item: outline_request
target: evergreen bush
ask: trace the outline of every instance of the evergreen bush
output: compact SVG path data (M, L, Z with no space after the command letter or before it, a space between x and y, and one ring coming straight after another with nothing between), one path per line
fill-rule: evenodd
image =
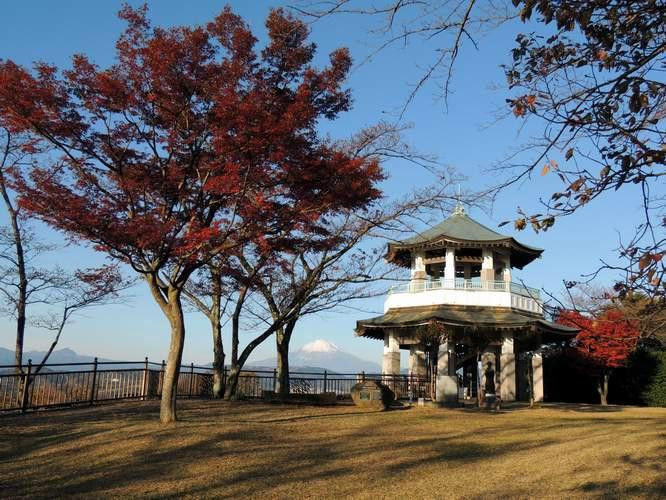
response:
M657 364L654 376L651 379L643 393L643 399L648 406L657 406L666 407L666 350L651 353L656 358Z

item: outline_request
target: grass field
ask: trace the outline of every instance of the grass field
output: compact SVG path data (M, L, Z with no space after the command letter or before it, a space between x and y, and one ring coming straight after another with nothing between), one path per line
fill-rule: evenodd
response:
M158 402L113 404L102 407L0 417L0 497L77 495L81 496L266 497L433 497L542 496L555 497L624 496L655 497L666 496L666 409L610 407L606 412L594 407L564 406L536 409L519 408L496 414L476 411L414 408L380 413L361 411L352 406L320 407L268 405L262 403L202 401L179 401L181 423L164 427L157 424Z

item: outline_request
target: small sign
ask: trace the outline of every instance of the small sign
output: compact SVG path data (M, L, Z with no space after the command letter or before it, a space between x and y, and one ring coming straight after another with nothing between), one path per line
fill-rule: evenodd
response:
M361 391L359 394L359 399L364 400L370 400L371 398L371 393L366 391Z

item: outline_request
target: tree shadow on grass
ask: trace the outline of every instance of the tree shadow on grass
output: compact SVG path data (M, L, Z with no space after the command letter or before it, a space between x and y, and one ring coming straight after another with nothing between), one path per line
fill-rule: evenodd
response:
M511 454L549 446L577 437L551 437L548 433L562 435L567 426L594 424L593 432L586 431L586 438L600 439L613 433L617 425L633 423L632 428L647 425L653 434L660 422L610 417L602 426L593 416L568 417L565 423L546 419L529 419L521 425L522 438L515 438L515 425L499 419L480 420L493 423L480 428L478 422L468 430L458 425L450 435L422 434L409 439L410 428L402 429L406 434L398 439L394 429L400 428L401 416L418 417L412 422L418 426L421 418L416 411L406 413L351 411L337 413L329 409L295 408L284 409L260 405L192 401L180 405L180 414L183 421L172 426L160 426L156 421L159 409L157 405L120 405L116 408L104 407L95 412L61 414L50 419L23 419L27 434L21 446L13 446L1 465L0 477L8 478L10 486L2 494L8 496L62 496L75 494L100 496L106 492L113 495L194 496L242 496L283 495L318 480L326 485L321 491L329 496L359 493L374 481L391 481L399 474L417 474L425 467L440 464L482 467L485 460L501 458L510 461ZM661 457L635 459L628 455L622 460L632 467L648 469L653 476ZM614 485L610 482L585 483L591 494L604 493ZM648 494L660 491L655 484L634 490L634 494ZM498 442L485 442L483 436L498 435ZM437 422L437 411L422 416ZM447 413L442 412L441 425L445 429ZM330 424L321 419L332 419Z
M666 494L666 481L662 480L654 483L624 486L617 481L589 481L572 490L572 493L583 493L600 497L605 498L632 497L637 496L649 498L663 498Z
M613 413L625 411L628 408L624 406L612 405L604 406L592 404L580 403L555 403L547 402L534 404L536 405L531 408L528 403L522 402L513 402L511 403L502 403L501 410L497 413L509 413L533 411L542 409L568 411L572 412L601 413ZM468 411L489 411L479 408L464 408Z

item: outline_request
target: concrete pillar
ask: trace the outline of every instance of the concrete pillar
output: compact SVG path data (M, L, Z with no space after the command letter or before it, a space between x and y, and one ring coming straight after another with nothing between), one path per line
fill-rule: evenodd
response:
M411 283L411 287L413 291L423 290L425 285L425 281L427 277L425 262L425 251L416 251L412 253Z
M425 251L416 251L412 253L412 260L411 279L426 279L425 258Z
M493 253L492 249L486 248L482 248L482 258L481 275L480 277L482 282L485 281L495 281L495 274L493 258Z
M503 255L502 258L503 269L502 273L503 281L507 283L510 283L512 279L511 270L510 259L510 255Z
M437 366L437 375L450 375L450 355L449 350L450 342L444 342L439 345L438 353Z
M445 287L450 288L455 288L455 248L447 247L446 250L446 256L444 278L445 283Z
M513 335L505 337L501 348L500 361L500 396L503 401L516 401L516 360L514 350L514 344Z
M458 380L455 374L455 358L454 345L448 342L444 342L439 346L438 355L438 360L436 384L436 401L442 405L451 406L457 406L458 402Z
M425 376L426 372L425 353L421 347L417 345L410 346L409 369L409 373L414 376L421 377Z
M395 331L390 331L385 334L384 345L384 351L382 369L382 374L387 375L400 375L400 353L397 335Z
M534 397L534 402L542 402L544 399L544 391L543 368L543 359L540 354L536 354L532 356L532 371L533 375Z

